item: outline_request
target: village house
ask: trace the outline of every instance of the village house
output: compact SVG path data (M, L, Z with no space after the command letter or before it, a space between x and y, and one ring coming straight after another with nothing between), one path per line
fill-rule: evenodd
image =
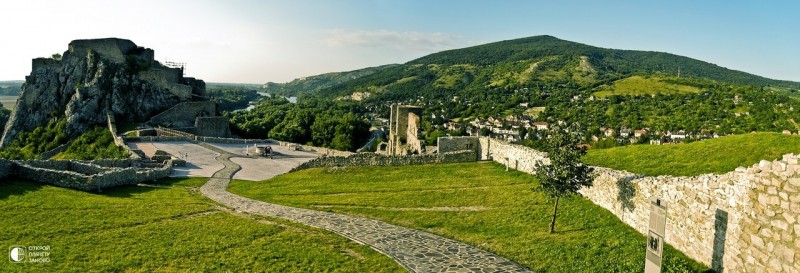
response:
M683 130L679 130L678 132L674 133L670 133L670 139L672 139L674 141L685 139L687 136L686 132Z
M534 122L533 124L537 130L548 130L549 128L549 123L545 122Z

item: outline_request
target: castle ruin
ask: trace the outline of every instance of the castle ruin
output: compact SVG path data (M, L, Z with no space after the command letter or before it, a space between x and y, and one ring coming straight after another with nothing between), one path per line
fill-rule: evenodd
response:
M390 130L387 151L387 155L396 155L419 154L423 153L419 128L422 115L422 108L415 106L392 104L390 107L390 115L389 126Z

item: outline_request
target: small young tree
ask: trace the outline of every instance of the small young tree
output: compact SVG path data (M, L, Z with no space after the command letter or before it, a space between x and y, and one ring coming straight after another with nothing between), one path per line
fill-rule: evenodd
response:
M555 232L555 224L558 208L559 199L570 197L576 194L579 189L583 187L591 187L593 180L592 174L593 168L581 163L581 157L586 153L585 149L579 146L580 142L577 136L559 129L551 132L550 136L545 141L545 150L548 154L550 164L539 164L536 176L539 181L538 189L540 190L555 200L552 220L549 227L549 233Z

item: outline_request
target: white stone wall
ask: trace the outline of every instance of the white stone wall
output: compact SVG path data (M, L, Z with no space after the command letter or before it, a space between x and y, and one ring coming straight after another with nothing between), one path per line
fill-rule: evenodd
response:
M785 155L782 159L770 162L764 161L749 167L741 167L732 172L721 174L707 174L690 177L659 176L649 177L612 169L595 167L594 187L581 189L580 193L588 199L612 212L624 222L642 233L646 233L649 216L649 199L660 198L666 204L668 214L666 242L694 259L722 272L800 272L800 186L800 166L797 155ZM481 158L492 160L527 173L534 173L537 161L547 162L545 154L530 148L493 139L481 138Z

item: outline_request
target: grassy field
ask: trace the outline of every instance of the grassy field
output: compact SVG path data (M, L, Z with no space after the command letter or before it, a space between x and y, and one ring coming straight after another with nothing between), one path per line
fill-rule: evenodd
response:
M164 180L153 187L121 187L98 194L82 192L27 182L4 180L0 185L0 244L5 249L13 245L49 245L51 262L47 263L27 263L17 264L6 261L0 262L0 272L222 272L226 271L289 272L399 272L404 270L391 259L369 248L328 232L271 219L246 217L218 210L211 201L201 196L197 189L206 179Z
M15 104L17 99L17 96L0 96L0 104L2 104L3 108L7 109L12 110L15 108Z
M658 175L690 176L708 173L724 173L732 171L741 166L748 167L762 160L773 160L781 158L783 154L791 153L800 154L800 137L773 133L750 133L700 141L687 144L667 145L640 145L624 146L607 149L600 149L590 150L582 160L588 164L630 171L634 173L649 175L653 176Z
M695 93L700 92L700 89L696 87L671 83L665 82L657 78L646 78L639 76L634 76L617 81L611 86L607 86L601 90L594 93L595 96L602 97L613 95L639 95L689 93Z
M261 182L233 181L228 191L259 200L293 206L363 216L422 230L463 241L512 259L538 272L641 272L644 265L645 237L620 221L611 213L583 198L574 198L561 202L555 234L548 234L548 226L552 211L552 203L544 195L530 190L537 183L531 175L515 171L507 172L497 163L473 163L393 167L349 167L345 169L311 169L283 175ZM708 270L704 266L689 259L671 247L665 247L665 272L692 272Z

